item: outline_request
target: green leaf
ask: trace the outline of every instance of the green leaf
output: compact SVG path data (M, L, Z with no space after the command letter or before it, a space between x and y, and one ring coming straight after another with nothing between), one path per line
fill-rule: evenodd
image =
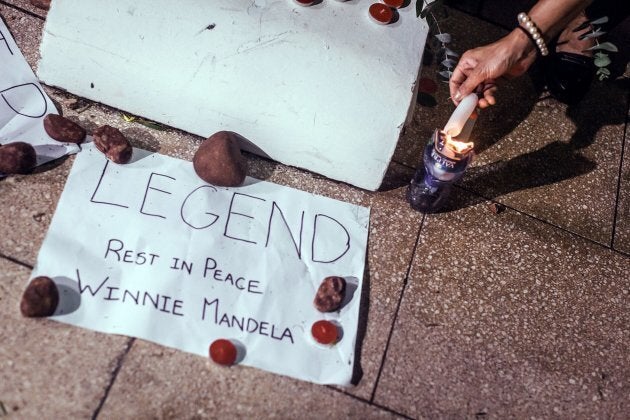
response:
M618 52L618 49L613 43L609 42L602 42L604 43L594 45L594 46L589 48L584 51L593 50L603 50L613 52Z
M161 131L167 130L167 127L163 125L156 122L137 117L129 114L121 113L122 117L125 122L132 123L137 123L149 128Z
M441 43L446 44L451 42L452 40L452 36L448 33L439 33L435 35L434 35Z
M606 55L601 53L597 53L594 62L595 66L600 67L600 68L608 66L611 62L610 58Z
M164 131L168 129L167 128L161 124L151 121L142 119L138 119L136 122L146 127L160 131Z
M607 32L602 31L601 28L596 28L592 31L579 36L578 39L581 40L595 38L599 37L605 34Z
M416 3L416 13L417 17L421 17L421 15L423 8L423 0L417 0Z
M448 48L444 48L443 50L443 54L450 58L456 58L460 57L460 55L452 50Z
M432 11L432 9L441 4L445 0L435 0L430 3L426 4L422 9L419 15L419 17L424 18ZM416 3L416 6L418 10L418 3ZM420 3L424 4L424 0Z
M450 69L456 67L457 63L457 62L451 59L444 59L440 64L445 67Z
M444 70L439 72L438 73L438 74L443 81L447 81L450 80L451 77L453 73L451 73L453 72L448 70Z
M606 23L610 20L609 19L607 16L603 16L603 17L593 20L590 23L593 25Z
M605 68L599 68L597 72L599 74L605 74L603 75L609 76L611 73L609 69Z
M608 18L607 16L603 16L603 17L590 21L587 20L573 30L572 32L578 32L583 30L587 28L592 25L607 23L609 19Z

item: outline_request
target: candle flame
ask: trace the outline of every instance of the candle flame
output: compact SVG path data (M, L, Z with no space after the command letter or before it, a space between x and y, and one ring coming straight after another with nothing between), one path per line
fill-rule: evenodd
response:
M446 134L446 140L445 145L449 148L455 152L459 154L465 154L471 151L474 147L474 142L464 142L452 139L452 135Z

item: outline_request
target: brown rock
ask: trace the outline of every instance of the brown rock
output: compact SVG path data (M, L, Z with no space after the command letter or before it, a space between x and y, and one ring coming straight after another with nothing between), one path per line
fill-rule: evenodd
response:
M24 142L13 142L0 147L0 173L9 174L24 174L29 172L36 164L36 152L32 145Z
M193 158L193 166L198 176L203 180L211 184L219 186L232 187L241 185L245 179L247 170L247 166L246 161L242 155L234 133L226 131L221 131L214 134L204 141L202 143Z
M34 6L40 8L40 9L49 10L51 2L51 0L30 0L30 3Z
M329 276L324 279L318 289L314 300L314 304L317 309L322 312L332 312L339 309L345 296L346 286L346 282L343 277L335 276Z
M20 309L23 316L28 317L45 317L53 315L59 302L59 294L56 284L49 277L41 276L32 280L24 292L20 305Z
M100 127L93 132L94 143L98 150L105 154L107 158L116 163L120 164L124 164L129 162L132 156L133 149L130 143L122 133L117 129L108 125L105 125Z
M50 137L58 141L79 144L83 142L86 136L86 130L74 122L59 115L49 114L43 120L45 130Z

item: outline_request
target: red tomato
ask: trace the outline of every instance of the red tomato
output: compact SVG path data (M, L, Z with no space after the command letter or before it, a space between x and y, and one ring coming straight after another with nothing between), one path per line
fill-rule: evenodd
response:
M229 366L234 364L236 360L237 356L237 350L235 346L231 341L224 339L218 339L211 343L209 351L210 357L215 363L222 365Z
M336 343L338 339L338 333L337 326L333 323L329 321L325 320L321 320L316 322L312 325L311 332L313 337L318 343L326 345L330 345Z

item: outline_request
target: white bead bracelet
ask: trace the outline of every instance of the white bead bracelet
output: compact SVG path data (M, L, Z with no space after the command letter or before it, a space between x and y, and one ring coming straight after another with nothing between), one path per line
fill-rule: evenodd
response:
M519 24L519 28L525 31L536 46L540 52L541 56L547 56L549 52L544 39L537 26L525 12L520 12L517 17Z

